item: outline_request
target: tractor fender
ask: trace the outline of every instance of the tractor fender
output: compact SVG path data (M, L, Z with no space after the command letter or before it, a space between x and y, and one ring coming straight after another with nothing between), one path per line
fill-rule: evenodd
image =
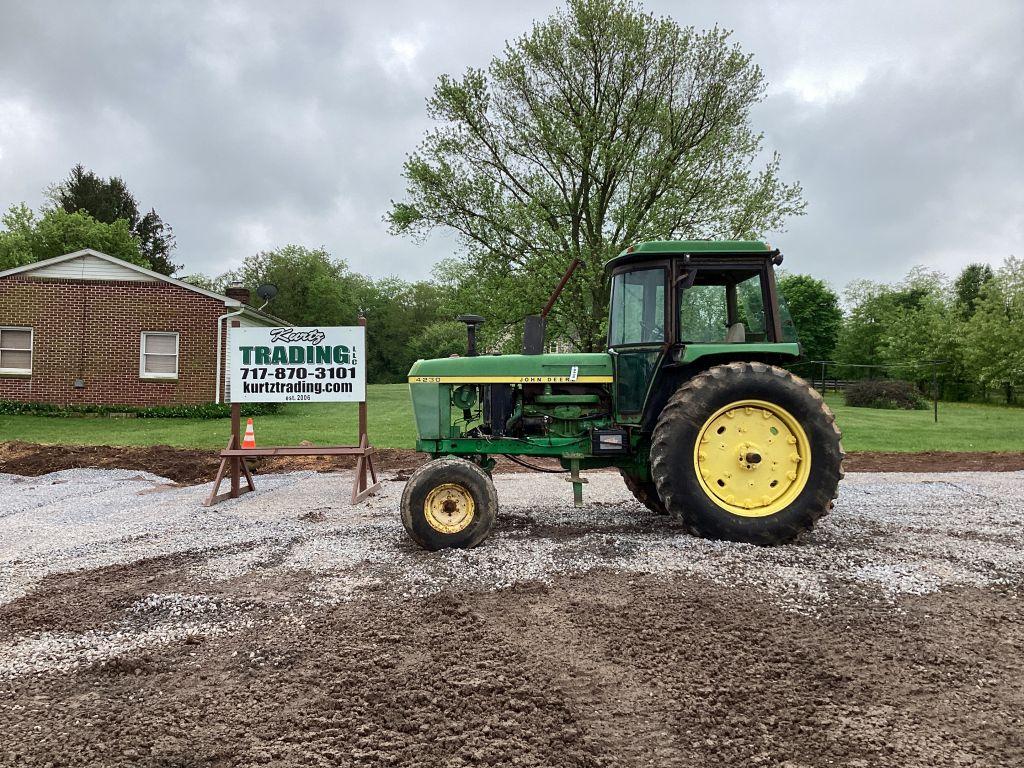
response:
M743 354L738 350L735 354L725 353L706 355L691 363L684 364L669 362L662 365L652 383L641 423L641 432L649 437L668 401L682 383L715 366L728 364L734 362L759 362L781 367L796 362L794 358L787 355L761 354Z

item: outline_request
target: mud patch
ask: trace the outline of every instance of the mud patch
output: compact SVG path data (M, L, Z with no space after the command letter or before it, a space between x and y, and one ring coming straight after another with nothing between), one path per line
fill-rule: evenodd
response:
M951 590L887 605L852 595L814 618L777 610L752 588L602 572L488 594L447 591L428 599L399 602L356 601L224 634L140 651L69 674L42 674L0 683L0 731L5 733L0 762L29 765L241 765L264 764L611 766L687 765L1008 766L1024 761L1020 711L1024 708L1024 639L1018 591Z
M36 476L73 468L114 468L146 471L181 484L196 484L212 481L219 463L218 451L175 448L168 446L131 447L97 446L41 445L18 441L0 442L0 473ZM1024 471L1024 452L1009 453L987 452L863 453L855 452L847 455L845 465L847 472L940 472L963 471ZM327 472L354 468L355 458L346 456L328 457L253 458L252 465L257 473L275 473L304 470ZM404 449L378 449L376 460L378 470L394 480L405 480L427 459L427 455ZM531 471L500 457L496 471L503 473L514 473ZM558 469L557 464L533 459L536 464Z
M182 582L183 570L191 558L183 555L171 555L81 572L55 574L44 578L32 592L0 606L0 640L19 633L58 632L84 632L120 619L129 606L149 593L169 589Z
M322 523L326 521L331 510L325 507L321 508L312 509L300 515L298 519L306 522L317 523Z
M843 466L847 472L920 472L1019 471L1024 470L1024 452L951 452L934 451L915 453L887 452L848 452Z
M92 468L142 470L186 485L210 482L216 474L220 459L217 451L176 448L164 445L137 447L59 445L42 445L18 441L0 442L0 473L37 476L67 469ZM350 456L299 457L257 458L249 460L255 472L268 473L308 470L328 472L355 468L355 458ZM408 475L425 460L425 456L409 450L379 449L375 459L379 472Z

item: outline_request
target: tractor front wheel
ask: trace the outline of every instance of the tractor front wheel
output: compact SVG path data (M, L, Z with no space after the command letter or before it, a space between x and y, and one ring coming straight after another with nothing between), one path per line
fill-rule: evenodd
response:
M652 476L660 497L668 511L699 536L765 545L787 543L811 527L830 509L842 475L843 449L834 416L819 394L803 380L781 368L757 362L738 362L707 369L679 387L660 415L653 434L651 453Z
M411 475L405 486L401 502L402 521L409 535L419 546L431 551L447 548L473 548L486 538L496 518L498 505L496 490L492 480L482 468L465 459L445 457L428 462Z

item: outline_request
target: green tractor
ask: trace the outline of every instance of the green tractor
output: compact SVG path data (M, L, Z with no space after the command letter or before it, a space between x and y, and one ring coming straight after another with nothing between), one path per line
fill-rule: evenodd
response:
M417 449L433 457L409 478L402 497L402 520L410 536L426 550L475 546L486 538L495 520L499 501L490 475L499 455L537 469L522 457L555 457L573 484L575 504L582 504L582 470L615 466L633 495L654 513L672 515L698 536L766 545L790 542L828 512L836 496L844 456L834 416L814 388L780 366L795 361L801 353L786 306L777 294L774 267L782 262L781 253L758 241L660 241L633 246L606 264L612 281L607 353L543 354L544 320L578 262L571 266L540 316L527 317L522 355L476 355L475 331L484 318L465 314L470 347L467 356L416 361L408 377L418 433Z

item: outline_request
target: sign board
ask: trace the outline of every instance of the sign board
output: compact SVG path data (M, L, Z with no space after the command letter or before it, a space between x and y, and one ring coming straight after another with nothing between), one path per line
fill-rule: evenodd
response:
M229 335L230 397L232 402L365 402L365 328L360 326L345 327L256 327L232 328Z

